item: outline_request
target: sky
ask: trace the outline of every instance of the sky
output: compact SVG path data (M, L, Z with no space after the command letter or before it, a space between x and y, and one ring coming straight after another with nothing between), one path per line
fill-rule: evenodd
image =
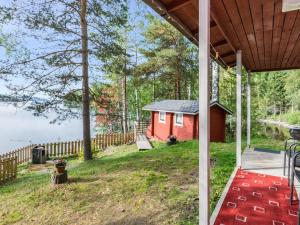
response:
M0 120L2 127L6 127L5 132L1 132L0 139L1 139L0 150L0 154L9 150L23 146L32 143L36 143L54 141L65 139L68 140L81 139L82 134L81 130L82 126L82 122L79 120L69 120L65 121L61 124L49 124L49 121L55 117L54 113L46 114L51 118L38 117L34 117L32 113L24 110L20 107L16 107L12 105L4 105L4 103L0 103ZM138 0L129 0L130 20L131 23L136 22L146 23L145 16L144 18L145 13L150 12L154 14L154 11L147 6L142 2L140 6L137 3ZM51 43L47 44L28 38L26 39L22 38L22 45L23 45L30 49L51 48ZM23 27L11 24L0 27L0 31L11 32L17 35L26 29ZM6 87L7 83L0 79L0 94L9 94ZM142 37L139 30L130 33L131 39L141 40ZM5 49L0 46L0 60L5 58L7 55ZM20 84L24 83L23 78L16 77L11 81L15 84ZM44 97L43 95L37 94L36 97ZM138 14L138 13L136 13L142 9L142 13ZM7 0L6 3L12 0Z
M129 1L129 5L130 21L132 23L136 22L140 23L146 23L145 16L144 18L145 13L149 13L156 14L152 9L143 2L140 0L127 0ZM35 40L31 39L22 39L22 44L28 48L30 49L39 48L39 46L44 47L45 47L45 43L40 43ZM2 27L3 32L13 32L17 31L16 33L21 33L18 31L23 31L25 29L22 27L10 24ZM4 81L0 79L0 94L8 94L8 90L6 87L7 83ZM130 34L131 39L134 40L141 40L142 37L139 30L136 31L132 31ZM0 46L0 59L2 59L6 57L6 52L4 48ZM18 77L13 79L13 83L17 84L21 83L25 83L23 79ZM36 94L39 98L44 96ZM51 45L51 43L49 43L49 48ZM140 3L136 2L139 1Z

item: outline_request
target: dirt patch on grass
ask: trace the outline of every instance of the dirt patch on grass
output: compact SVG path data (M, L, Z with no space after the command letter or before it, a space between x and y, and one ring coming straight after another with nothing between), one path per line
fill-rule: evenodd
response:
M70 220L71 224L75 223L85 225L101 224L102 225L151 225L164 224L161 220L161 216L166 208L158 201L151 199L150 196L136 196L135 200L115 202L117 203L108 202L104 206L100 203L94 205L93 209L83 215L79 216L71 221Z

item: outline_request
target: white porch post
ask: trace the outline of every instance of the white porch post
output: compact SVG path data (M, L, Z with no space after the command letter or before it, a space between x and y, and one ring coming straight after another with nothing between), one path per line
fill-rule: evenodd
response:
M209 195L210 187L210 177L209 173L210 169L209 144L210 136L209 138L210 132L209 99L209 68L210 46L210 32L209 28L210 20L210 0L202 0L199 6L199 225L209 225L209 221L210 215L209 211L210 205Z
M238 50L236 54L236 166L241 167L241 147L242 127L242 120L241 116L242 110L242 104L241 106L242 100L241 92L242 86L242 54L241 50Z
M251 75L250 71L248 71L247 76L247 147L249 148L251 144Z

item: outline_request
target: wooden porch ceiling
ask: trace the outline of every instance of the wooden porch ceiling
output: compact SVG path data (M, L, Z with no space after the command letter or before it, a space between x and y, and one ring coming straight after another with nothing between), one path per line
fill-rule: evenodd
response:
M219 55L219 61L224 67L228 66L233 67L236 63L235 52L240 49L243 54L243 65L249 70L254 71L265 71L295 69L300 68L300 10L282 13L282 0L211 0L211 20L210 24L211 42L211 51L212 55ZM194 43L198 45L198 12L199 0L143 0L179 30L189 39Z

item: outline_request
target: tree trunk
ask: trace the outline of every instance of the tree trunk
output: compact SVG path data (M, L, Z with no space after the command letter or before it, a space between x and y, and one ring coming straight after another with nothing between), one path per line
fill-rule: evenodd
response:
M140 109L139 106L140 108L139 104L139 100L138 91L139 90L135 89L136 104L136 119L139 123L140 121Z
M153 73L153 88L152 86L153 90L153 102L154 102L156 98L156 93L155 82L156 76L155 78L155 73Z
M218 63L217 63L214 61L212 61L212 101L219 101L219 67Z
M181 98L181 77L182 77L180 65L181 59L179 58L177 58L176 74L175 89L176 93L175 91L175 98L176 100L180 100Z
M92 159L91 143L90 124L90 114L89 91L89 87L88 64L88 40L87 23L86 19L87 7L87 0L81 0L81 18L80 22L81 28L81 44L82 50L81 54L82 58L82 102L83 106L82 110L83 122L83 140L84 156L84 160L88 160Z
M189 81L187 85L188 91L188 100L191 100L191 81Z
M208 80L209 84L209 99L211 102L212 98L212 63L213 61L210 57L209 62L209 75L208 79L209 81Z
M139 123L140 121L140 108L139 99L138 92L138 88L135 89L136 103L136 119ZM138 64L138 46L139 45L135 44L135 68L137 68Z
M181 98L181 90L180 85L181 81L180 80L180 76L177 75L176 80L176 89L175 98L176 100L180 100Z
M127 67L126 54L127 54L125 49L125 56L124 54L125 59L124 70L124 74L122 80L121 89L122 87L122 115L123 129L123 133L126 133L128 131L127 116L127 87L126 89L127 83Z

